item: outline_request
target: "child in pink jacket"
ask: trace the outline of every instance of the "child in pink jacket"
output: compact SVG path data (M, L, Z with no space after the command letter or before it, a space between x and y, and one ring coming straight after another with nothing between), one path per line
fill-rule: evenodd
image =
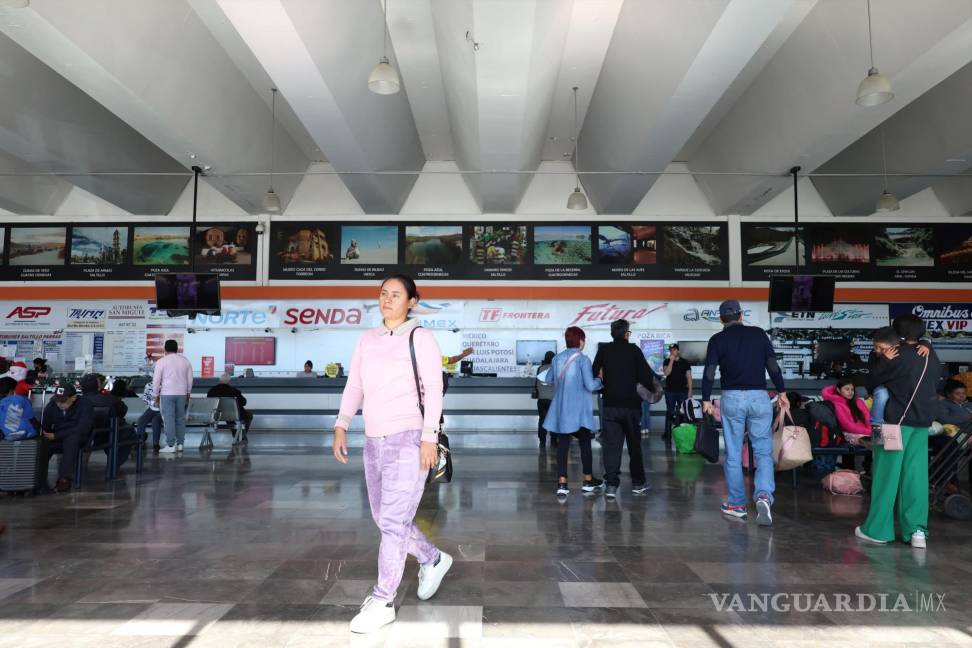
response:
M864 401L856 395L855 388L852 382L846 379L841 379L833 386L826 386L821 393L824 399L834 404L838 422L845 435L871 436L870 413Z

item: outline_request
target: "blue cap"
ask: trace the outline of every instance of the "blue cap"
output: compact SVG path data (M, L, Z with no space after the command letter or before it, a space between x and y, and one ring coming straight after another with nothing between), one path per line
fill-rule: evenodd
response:
M721 303L719 307L719 312L720 316L731 316L739 314L743 311L738 301L734 300L726 300Z

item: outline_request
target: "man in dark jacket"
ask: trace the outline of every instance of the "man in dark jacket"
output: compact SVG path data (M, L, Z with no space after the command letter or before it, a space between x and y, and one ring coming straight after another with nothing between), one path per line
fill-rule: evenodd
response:
M55 488L58 493L69 492L73 481L77 457L81 448L88 442L94 422L93 411L91 404L79 396L73 386L68 385L56 388L55 395L45 408L43 416L43 428L42 437L47 441L41 445L43 474L47 475L47 468L52 454L57 451L62 451L63 455L58 467L58 476Z
M603 401L601 442L606 484L605 497L616 498L620 482L621 457L623 446L627 442L633 494L643 494L648 490L641 445L641 399L636 388L639 384L649 391L653 390L653 381L657 378L648 365L640 349L628 341L630 335L629 324L625 319L618 319L611 324L612 342L600 346L593 362L593 371L596 376L603 371Z
M128 411L128 407L122 399L103 391L104 385L103 379L96 374L85 374L80 380L82 399L86 400L92 407L94 414L94 443L100 447L109 443L111 419L116 419L118 423L118 468L129 458L136 433L134 427L126 423L125 417ZM109 454L111 448L105 448L105 455Z
M767 392L766 374L770 377L778 393L781 406L788 407L783 378L771 341L765 331L758 327L745 325L742 320L742 307L736 299L721 302L719 309L723 330L712 336L708 343L702 385L703 409L706 414L714 414L714 408L711 399L716 370L720 371L721 415L725 448L724 472L729 492L727 501L721 505L722 514L741 519L747 519L746 487L741 464L743 437L747 435L755 456L756 468L753 491L758 525L769 526L773 523L771 510L775 485L774 466L772 456L772 432L773 406Z
M868 376L869 387L884 385L891 394L885 412L885 424L900 424L901 449L886 450L888 439L875 439L873 454L873 478L869 511L866 521L854 531L860 540L883 545L895 539L895 511L897 507L902 540L919 549L926 548L928 516L928 430L935 416L937 388L942 372L941 364L933 348L925 358L918 353L917 345L925 330L924 322L915 315L907 314L895 318L893 325L895 333L905 341L896 347L883 339L880 330L875 337L875 350L886 358L887 362L875 364Z
M207 393L207 398L235 398L241 419L243 423L243 441L245 441L254 415L243 407L247 404L247 400L238 389L231 385L231 376L224 374L220 376L218 384L209 389Z

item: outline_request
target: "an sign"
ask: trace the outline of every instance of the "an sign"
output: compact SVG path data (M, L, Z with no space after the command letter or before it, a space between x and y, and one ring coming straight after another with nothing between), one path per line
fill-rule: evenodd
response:
M772 328L826 328L849 329L876 329L888 325L890 321L888 306L884 304L834 304L834 312L800 313L772 313Z
M214 377L214 367L215 365L214 356L202 356L201 361L201 377Z
M891 318L904 314L915 314L925 321L929 333L946 334L953 333L972 334L972 304L966 303L951 304L943 303L918 303L904 304L890 304Z
M95 303L83 303L76 305L68 305L66 313L66 330L74 330L104 331L106 327L108 310L107 306Z
M283 327L314 328L330 328L334 327L353 328L359 328L365 320L366 308L361 302L333 302L291 303L283 304L282 323Z
M147 321L148 305L144 302L124 302L122 303L111 303L108 305L107 320L107 330L136 330L146 328Z
M63 330L66 324L65 313L65 305L54 302L0 302L0 330L29 330L33 331L56 330Z

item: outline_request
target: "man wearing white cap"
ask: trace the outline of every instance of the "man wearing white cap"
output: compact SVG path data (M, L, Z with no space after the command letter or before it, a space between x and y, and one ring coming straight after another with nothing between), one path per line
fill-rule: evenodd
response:
M772 524L771 509L775 487L774 466L772 458L772 430L773 406L767 392L766 375L767 371L778 393L781 406L788 406L783 379L770 338L761 328L742 324L742 308L737 300L728 300L719 305L720 319L724 328L709 339L702 385L703 410L710 415L714 412L711 399L716 367L720 370L721 416L726 452L724 471L729 490L728 499L721 508L724 515L743 519L747 518L746 488L742 472L741 458L743 437L747 433L755 455L756 471L753 497L757 512L757 523L765 527Z

